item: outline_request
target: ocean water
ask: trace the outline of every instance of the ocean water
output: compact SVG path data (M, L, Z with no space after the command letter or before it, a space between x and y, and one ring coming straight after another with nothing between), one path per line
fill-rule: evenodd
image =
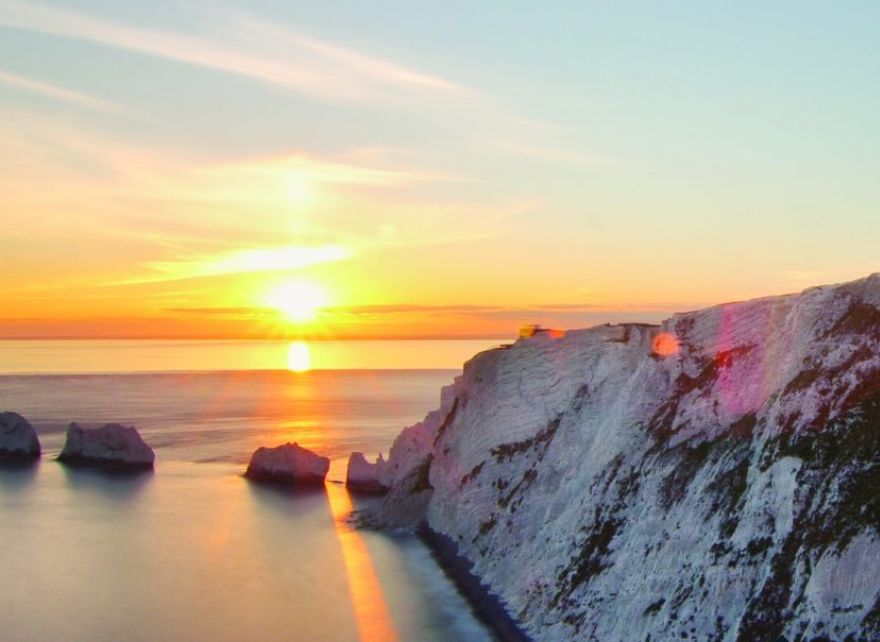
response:
M439 387L452 381L464 359L493 342L446 346L416 342L389 342L387 363L375 358L383 347L372 342L359 362L351 345L339 347L359 369L261 369L264 359L242 360L250 342L160 342L151 354L149 342L0 342L2 370L29 374L0 374L0 409L22 412L39 431L45 454L36 466L0 469L0 639L19 642L168 641L479 641L491 639L417 538L351 529L345 517L368 500L349 497L342 484L348 452L359 449L371 455L387 451L400 428L421 419L439 400ZM70 420L91 426L113 421L135 425L157 453L155 472L117 477L100 471L68 468L54 461ZM296 491L256 485L240 477L253 449L293 441L331 457L331 471L324 491ZM267 354L286 354L291 345L256 346ZM229 368L231 358L238 358L242 369ZM421 353L428 369L415 369ZM51 371L53 349L58 372Z
M477 352L499 344L501 340L431 340L269 341L229 340L194 341L184 340L124 340L56 341L0 340L0 374L43 373L95 373L128 372L279 370L303 371L308 370L460 369L463 363Z

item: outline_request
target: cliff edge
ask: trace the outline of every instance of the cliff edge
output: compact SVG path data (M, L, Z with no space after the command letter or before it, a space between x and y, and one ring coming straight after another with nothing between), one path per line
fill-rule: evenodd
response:
M399 436L377 475L390 493L365 521L387 527L426 527L457 545L457 552L527 634L542 641L705 640L749 642L785 635L791 640L880 640L880 274L863 280L676 315L659 325L608 325L556 335L543 333L473 357L453 384L443 390L440 407Z

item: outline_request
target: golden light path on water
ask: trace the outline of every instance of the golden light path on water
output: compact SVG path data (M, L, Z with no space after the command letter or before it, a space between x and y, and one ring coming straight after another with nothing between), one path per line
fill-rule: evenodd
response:
M352 511L352 505L347 490L336 484L327 484L326 488L337 536L341 547L351 598L354 614L361 642L395 642L399 639L368 549L362 535L345 521Z

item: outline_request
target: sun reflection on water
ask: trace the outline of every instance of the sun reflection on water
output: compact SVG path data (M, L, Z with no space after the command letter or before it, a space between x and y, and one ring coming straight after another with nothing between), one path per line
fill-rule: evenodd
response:
M311 364L309 345L303 341L296 341L291 343L288 349L287 366L290 371L297 372L305 372L310 370Z
M336 524L336 531L341 547L348 580L353 609L359 633L360 642L397 642L399 638L386 602L384 592L377 576L370 554L363 536L356 530L345 523L352 510L352 504L346 490L334 484L327 484L326 488L332 514Z

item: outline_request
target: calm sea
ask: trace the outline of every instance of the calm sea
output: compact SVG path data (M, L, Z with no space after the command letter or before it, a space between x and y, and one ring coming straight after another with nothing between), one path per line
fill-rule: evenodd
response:
M439 402L439 387L452 381L464 360L497 341L316 342L312 343L156 341L2 341L0 351L0 408L23 413L39 431L45 454L36 467L0 469L0 639L21 642L182 641L478 641L491 639L416 538L351 530L344 519L354 506L343 486L331 482L320 492L287 492L251 484L240 476L253 449L294 440L333 459L328 480L342 480L349 451L386 452L400 428L419 420ZM69 421L95 425L113 421L135 425L157 453L156 472L132 477L113 477L94 471L67 468L54 461Z

